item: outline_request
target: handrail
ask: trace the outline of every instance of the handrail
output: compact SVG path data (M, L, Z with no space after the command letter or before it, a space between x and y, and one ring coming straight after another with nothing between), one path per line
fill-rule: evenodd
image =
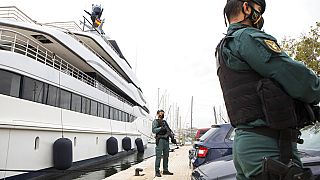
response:
M64 22L54 22L46 23L42 23L42 25L51 26L64 29L69 31L73 30L74 31L82 31L82 29L75 23L77 22L71 21L66 21Z
M60 71L79 80L108 94L113 96L123 102L133 107L133 104L99 82L85 73L80 70L76 67L54 53L43 46L39 43L18 32L8 29L0 28L0 44L1 50L5 50L10 51L24 55L44 64Z
M19 21L31 23L37 23L33 20L19 9L17 7L13 6L6 6L4 7L0 7L0 18L13 19L17 21Z

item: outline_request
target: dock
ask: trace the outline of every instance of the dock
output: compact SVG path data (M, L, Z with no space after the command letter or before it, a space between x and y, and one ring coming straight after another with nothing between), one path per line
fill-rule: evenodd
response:
M180 149L175 149L174 152L170 152L169 157L169 171L174 173L174 175L162 175L162 177L155 177L154 162L155 164L155 156L152 157L123 171L121 171L103 180L153 180L151 179L158 180L175 180L180 179L178 180L190 179L191 174L192 170L189 166L188 152L191 147L192 146L182 146L178 148ZM140 168L144 171L140 172L140 176L135 176L135 170L136 168ZM163 161L161 159L161 164L160 169L162 172L162 163Z

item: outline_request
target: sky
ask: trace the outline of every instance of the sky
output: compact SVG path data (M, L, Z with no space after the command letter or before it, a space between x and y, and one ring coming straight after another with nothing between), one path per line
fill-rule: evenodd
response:
M149 104L150 114L154 116L158 107L158 93L161 100L160 106L167 112L168 121L173 127L174 117L178 106L183 128L191 126L191 99L193 95L193 126L199 128L208 127L214 123L214 106L218 116L221 108L222 117L227 118L224 109L224 103L221 90L216 71L214 52L216 46L226 30L222 13L226 0L102 0L49 0L0 0L0 6L6 6L13 5L17 7L33 19L41 23L63 21L74 21L78 23L85 14L83 10L91 11L91 4L100 4L104 9L102 17L106 19L103 29L108 36L117 41L124 55L131 65L140 82L142 90ZM311 26L320 21L319 0L266 0L267 6L266 11L263 16L265 20L263 30L275 37L280 41L285 37L298 37L303 33L307 33Z

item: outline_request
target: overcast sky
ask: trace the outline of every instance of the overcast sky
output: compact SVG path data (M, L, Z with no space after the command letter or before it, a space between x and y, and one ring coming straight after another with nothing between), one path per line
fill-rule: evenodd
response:
M84 14L84 9L90 12L92 3L101 4L104 9L103 16L105 20L104 30L108 36L117 41L124 55L131 65L141 83L141 87L149 103L151 115L154 115L157 109L158 89L160 87L160 97L166 93L166 110L171 105L179 105L182 125L190 126L190 112L191 96L194 96L193 113L194 127L207 127L214 122L213 109L215 105L219 113L219 106L223 106L223 99L219 82L216 73L214 53L215 47L226 30L222 13L226 0L105 0L101 1L79 0L0 0L0 6L15 5L33 19L41 23L63 21L74 21L79 22ZM320 21L320 0L266 0L267 7L264 17L265 21L264 30L275 37L280 41L286 36L297 37L302 33L307 33L311 26L315 25L315 22Z

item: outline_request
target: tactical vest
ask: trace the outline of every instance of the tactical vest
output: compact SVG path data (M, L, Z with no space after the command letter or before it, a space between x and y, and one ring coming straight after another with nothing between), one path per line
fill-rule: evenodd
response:
M296 126L297 119L295 113L293 99L286 94L278 85L271 80L263 77L253 70L239 71L234 70L228 67L225 62L225 56L222 51L225 46L228 39L228 36L235 32L230 33L223 39L221 41L217 47L216 51L218 68L217 72L222 90L225 103L231 124L235 127L235 126L253 121L258 119L262 119L266 121L269 127L277 129L283 129Z
M166 122L163 120L159 121L161 120L157 119L155 120L159 123L158 124L157 128L161 127L165 124L162 124ZM167 133L163 131L158 131L160 132L156 133L156 136L163 135L164 135Z

